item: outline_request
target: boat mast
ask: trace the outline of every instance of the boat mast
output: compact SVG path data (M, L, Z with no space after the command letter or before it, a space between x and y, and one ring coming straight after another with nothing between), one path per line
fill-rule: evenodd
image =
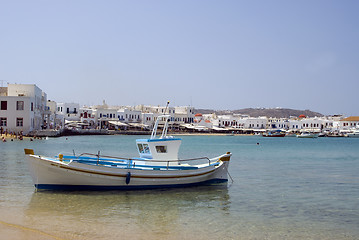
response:
M161 137L160 137L161 139L166 137L167 135L168 126L168 122L170 115L159 115L157 119L153 128L151 136L151 139L154 139L156 137L158 125L160 120L163 119L165 122ZM164 114L166 114L167 109L170 102L168 101L165 109Z

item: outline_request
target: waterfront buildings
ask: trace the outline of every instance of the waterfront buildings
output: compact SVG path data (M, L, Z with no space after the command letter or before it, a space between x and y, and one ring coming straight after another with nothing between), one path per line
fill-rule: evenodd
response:
M47 101L47 94L34 84L8 84L8 87L0 87L0 127L5 131L25 134L44 129L62 129L66 128L77 129L93 129L126 130L132 129L141 130L147 130L152 128L158 116L165 114L170 114L170 119L169 128L174 130L222 132L228 131L233 132L251 133L262 132L267 129L279 129L297 131L350 131L355 128L359 128L359 117L351 117L345 118L339 115L322 117L316 117L308 118L304 115L287 118L253 117L247 115L231 114L218 115L214 113L210 114L195 114L195 107L187 106L174 107L141 105L133 106L108 106L104 101L102 105L90 106L85 106L81 107L79 103L57 103L54 101Z
M20 134L28 134L30 131L43 129L48 127L49 122L48 121L50 113L46 107L47 97L46 93L44 92L34 84L8 84L7 87L0 87L0 128L4 131Z
M359 116L350 116L352 117L345 118L340 120L339 124L339 128L345 130L349 130L355 128L359 128Z
M267 129L277 129L290 130L298 132L303 131L339 131L350 126L359 126L359 121L354 123L342 122L343 116L337 116L315 117L308 118L304 115L296 117L286 118L270 118L265 116L257 117L251 117L246 115L234 114L229 114L223 115L194 113L195 111L193 107L176 107L152 106L138 105L133 107L129 106L120 106L122 107L108 106L105 102L101 105L86 107L81 107L75 104L62 104L58 105L58 115L63 115L69 126L85 129L95 129L126 130L133 129L142 130L151 129L158 116L166 113L170 115L170 129L175 130L183 129L181 130L204 132L226 132L224 131L247 133L257 133L265 131Z

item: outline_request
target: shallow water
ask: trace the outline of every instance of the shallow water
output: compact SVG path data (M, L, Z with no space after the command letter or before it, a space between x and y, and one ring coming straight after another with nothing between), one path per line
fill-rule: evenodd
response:
M74 137L51 138L47 140L19 141L0 143L0 220L4 222L14 224L46 233L58 238L71 239L115 239L131 237L135 239L321 239L359 239L359 139L341 138L300 139L294 138L264 138L256 136L183 136L180 158L186 158L206 156L214 157L229 151L233 153L230 164L230 173L234 181L213 186L135 191L71 192L35 191L24 159L23 148L33 148L37 154L53 156L59 153L78 153L86 152L128 157L137 156L135 142L136 136L72 136Z

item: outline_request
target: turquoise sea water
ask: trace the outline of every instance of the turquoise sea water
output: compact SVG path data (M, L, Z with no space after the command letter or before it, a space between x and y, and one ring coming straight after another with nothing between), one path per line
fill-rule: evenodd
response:
M294 138L264 138L257 136L184 136L180 152L180 158L186 158L206 156L214 157L229 151L233 153L230 163L230 173L234 181L214 186L136 191L70 192L35 191L24 159L23 148L33 148L37 154L53 156L59 153L78 153L86 152L128 157L137 157L135 142L136 136L72 136L74 137L51 138L47 140L19 141L0 143L0 221L44 232L58 238L69 239L258 239L359 239L359 139L341 138L300 139Z

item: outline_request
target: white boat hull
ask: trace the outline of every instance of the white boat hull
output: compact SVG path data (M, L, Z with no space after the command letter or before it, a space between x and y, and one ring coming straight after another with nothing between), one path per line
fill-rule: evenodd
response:
M304 134L300 135L295 136L298 138L318 138L319 134Z
M27 155L27 160L29 165L30 171L35 187L39 189L77 189L81 190L86 189L122 189L145 188L168 187L194 185L211 182L224 182L229 180L227 175L229 160L231 154L226 154L221 156L215 164L199 165L197 169L182 170L156 170L155 168L150 170L145 170L138 168L124 168L87 164L74 161L66 162L55 159L48 158L36 155Z
M348 133L347 136L351 138L359 138L359 133Z

